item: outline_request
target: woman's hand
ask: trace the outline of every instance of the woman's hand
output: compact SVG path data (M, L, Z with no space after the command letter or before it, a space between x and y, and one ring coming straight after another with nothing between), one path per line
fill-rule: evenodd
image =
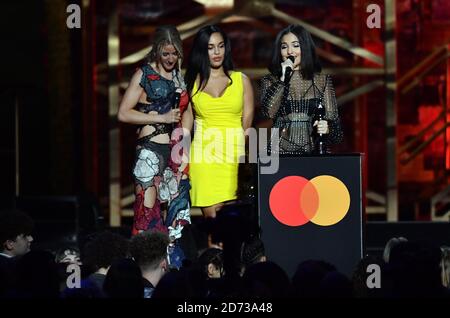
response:
M317 126L317 133L320 134L328 134L329 132L328 122L326 120L322 120L318 121L316 120L313 125L313 127Z
M287 58L284 62L281 63L282 73L282 75L280 79L283 83L285 79L286 68L289 67L291 70L291 72L294 68L294 63L290 60L292 59Z
M160 115L162 119L162 122L167 124L176 123L180 121L181 119L180 109L171 109L171 110L164 114Z

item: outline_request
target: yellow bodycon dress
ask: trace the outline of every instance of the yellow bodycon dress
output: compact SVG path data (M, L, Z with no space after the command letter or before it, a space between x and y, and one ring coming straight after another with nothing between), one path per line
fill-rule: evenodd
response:
M189 169L190 173L191 189L190 193L192 206L204 207L231 200L236 199L239 158L244 155L244 136L242 127L243 99L243 81L241 72L232 72L230 75L232 82L226 89L220 97L215 98L204 92L197 91L197 85L194 85L192 99L195 116L194 135L190 151L190 164Z

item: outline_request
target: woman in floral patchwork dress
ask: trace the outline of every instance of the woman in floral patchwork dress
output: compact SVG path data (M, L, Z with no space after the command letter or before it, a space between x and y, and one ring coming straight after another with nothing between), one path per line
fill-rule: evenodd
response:
M136 152L136 160L133 171L136 199L134 206L134 219L132 235L148 230L154 230L168 233L172 242L180 238L183 226L190 222L189 204L189 183L187 171L187 160L181 160L186 151L179 146L183 136L192 129L193 119L192 112L184 81L180 70L183 56L181 39L175 27L171 26L164 26L156 29L152 49L147 58L148 62L135 72L121 102L118 117L119 121L139 125ZM161 208L162 202L168 202L167 214L163 215Z

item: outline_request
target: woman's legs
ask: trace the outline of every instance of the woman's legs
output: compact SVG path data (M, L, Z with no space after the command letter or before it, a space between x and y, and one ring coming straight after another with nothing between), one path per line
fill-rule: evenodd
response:
M159 199L158 187L159 181L162 177L163 172L167 165L167 160L169 153L169 144L158 144L150 140L148 136L138 139L136 154L136 162L133 170L133 174L135 179L135 192L136 198L134 206L134 221L132 233L134 235L147 230L154 230L166 233L168 232L167 228L164 224L161 212L161 203Z
M217 214L217 210L218 212L222 207L225 204L222 202L211 206L201 208L203 215L206 218L216 218Z
M215 227L215 219L217 215L217 212L223 207L224 203L219 203L214 205L206 207L202 207L201 209L204 217L205 218L207 234L207 244L208 248L214 247L217 248L221 248L221 242L215 242L215 239L213 238L213 234Z
M167 215L165 219L165 224L168 229L171 242L169 252L170 266L174 267L178 269L181 267L183 262L186 258L186 247L188 251L188 258L192 260L196 259L196 248L194 245L195 252L192 253L192 246L186 245L186 241L181 242L183 229L187 225L191 223L190 214L190 198L189 194L190 186L189 180L185 178L178 183L177 196L170 201L167 207ZM183 233L184 236L187 233Z
M144 206L150 208L151 208L154 206L156 199L156 189L153 185L152 187L150 187L145 190L144 201Z
M161 211L160 202L157 197L156 187L152 186L144 190L141 185L136 185L136 198L134 206L134 220L132 232L132 235L135 235L139 233L147 230L152 229L163 232L167 232L167 228L164 226L163 221L161 215Z
M167 217L165 220L166 227L170 227L169 231L169 235L173 240L177 239L181 237L181 233L183 226L191 222L190 215L190 198L189 196L190 184L188 179L181 179L178 185L178 195L169 203L168 208Z

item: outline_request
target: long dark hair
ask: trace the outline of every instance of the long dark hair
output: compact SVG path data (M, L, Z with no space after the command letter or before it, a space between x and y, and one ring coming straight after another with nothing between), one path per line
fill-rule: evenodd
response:
M280 49L281 49L281 40L284 35L291 33L295 35L299 40L301 51L301 58L300 69L304 78L308 79L312 79L315 73L319 73L322 69L316 53L316 49L312 38L309 32L301 26L297 25L290 25L279 32L276 38L272 53L272 58L269 70L275 77L280 77L282 73L281 65L282 61Z
M210 67L211 69L208 53L208 45L211 35L216 32L221 34L224 40L225 48L224 58L222 66L227 77L232 81L228 71L235 69L234 68L231 55L231 48L229 39L223 31L216 25L207 25L199 30L195 36L192 48L189 56L189 60L185 76L185 80L188 92L189 92L191 97L197 93L197 92L205 87L210 75ZM200 78L199 86L196 92L192 92L198 74Z

